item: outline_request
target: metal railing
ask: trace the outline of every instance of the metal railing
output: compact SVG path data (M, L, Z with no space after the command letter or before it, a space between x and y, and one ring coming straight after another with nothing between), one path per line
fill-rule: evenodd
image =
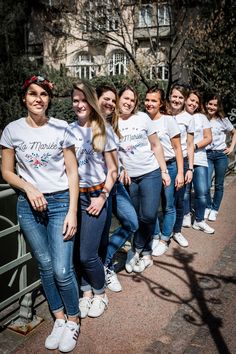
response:
M12 288L13 284L17 291L12 295L4 299L3 286L1 286L1 296L2 298L0 304L0 311L2 311L9 306L20 299L23 307L17 314L13 314L10 318L4 314L6 321L3 320L4 325L5 325L21 314L22 318L29 320L32 316L32 312L30 308L25 308L25 304L24 297L28 298L28 294L32 292L35 289L39 287L41 283L39 278L35 281L29 284L28 278L29 270L27 267L29 262L32 258L31 252L27 252L27 247L22 233L19 226L19 223L15 223L6 216L0 215L0 222L7 225L7 227L0 231L0 241L4 240L4 251L2 246L2 251L6 252L8 247L7 244L7 238L10 234L17 238L17 255L15 259L8 262L0 266L0 276L6 275L9 272L13 272L8 283L8 287ZM15 196L15 191L7 185L0 184L0 189L6 188L0 191L0 202L3 203L7 198ZM30 301L27 298L27 303Z

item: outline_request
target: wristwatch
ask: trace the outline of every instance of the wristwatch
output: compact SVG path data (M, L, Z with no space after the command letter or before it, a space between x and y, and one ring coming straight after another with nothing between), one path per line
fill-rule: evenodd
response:
M167 170L162 170L161 173L169 174L168 170L166 169Z
M107 200L109 196L109 192L108 192L104 190L103 191L102 189L101 194L104 194L106 198Z

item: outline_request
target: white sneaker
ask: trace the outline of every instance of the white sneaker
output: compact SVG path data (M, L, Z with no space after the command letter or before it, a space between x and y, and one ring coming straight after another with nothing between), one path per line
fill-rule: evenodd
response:
M66 325L60 341L58 349L62 352L69 352L73 350L75 348L79 334L80 325L72 321L68 321L67 320Z
M174 233L173 235L173 239L181 246L183 247L187 247L189 243L188 242L186 238L179 232L178 233Z
M152 256L146 255L142 257L141 257L138 262L134 265L133 270L135 272L139 273L143 272L146 268L151 267L153 265L153 261L151 257Z
M109 269L110 268L105 268L105 279L106 285L111 291L118 292L122 291L122 287L118 279L117 275L114 271Z
M66 324L65 320L61 319L56 319L54 323L54 325L51 334L46 338L45 343L45 347L48 349L53 350L58 348L60 340L65 328Z
M160 256L164 254L168 249L168 245L165 243L160 241L158 244L158 246L153 250L152 255L155 256Z
M217 215L218 215L218 211L212 209L209 214L208 219L210 221L216 221Z
M191 213L187 213L189 214L184 215L183 222L182 226L188 228L192 227L191 226Z
M108 306L108 298L106 294L104 294L104 296L99 295L95 295L92 300L90 310L89 308L88 315L89 317L93 317L93 318L101 316L105 310Z
M198 222L195 220L192 227L196 230L200 230L208 234L212 234L216 231L212 228L203 220L199 222Z
M151 247L152 251L158 246L160 239L159 235L158 234L156 235L151 236L153 237L153 238L151 242Z
M91 306L91 304L92 298L87 297L83 297L79 299L79 306L80 314L80 318L84 318L87 317L89 310Z
M208 219L209 215L211 211L211 209L207 208L206 207L204 214L204 219Z
M125 268L128 273L131 273L133 270L134 265L136 264L139 259L139 254L137 252L133 252L133 251L134 250L130 249L127 254L127 260L126 258Z

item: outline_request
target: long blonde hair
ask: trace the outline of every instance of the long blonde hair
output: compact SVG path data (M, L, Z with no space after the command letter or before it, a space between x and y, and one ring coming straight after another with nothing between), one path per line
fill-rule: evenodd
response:
M106 123L104 118L103 117L99 108L98 101L95 89L88 83L83 81L79 81L73 84L72 97L73 97L74 90L78 90L82 92L91 108L92 111L89 117L89 122L90 120L93 135L92 142L93 149L98 152L100 152L104 151L105 144L106 140Z

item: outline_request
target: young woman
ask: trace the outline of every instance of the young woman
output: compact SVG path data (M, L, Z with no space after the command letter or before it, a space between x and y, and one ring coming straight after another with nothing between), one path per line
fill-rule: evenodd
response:
M200 230L208 234L213 234L215 230L207 224L204 219L204 214L207 203L208 179L208 163L205 148L212 140L211 128L207 117L202 113L203 111L201 96L197 90L190 90L185 105L186 111L193 116L195 125L194 144L195 148L194 153L194 170L193 175L194 197L195 220L192 227L196 230ZM185 216L183 225L190 227L191 225L191 216L190 212L191 208L191 184L187 186L185 193L184 202Z
M84 294L79 303L81 318L85 318L87 315L91 317L97 317L101 315L108 306L108 299L105 293L105 276L103 264L98 253L99 247L105 224L107 215L107 199L117 177L117 148L111 127L107 126L100 112L95 91L88 83L79 82L74 84L72 93L73 109L77 117L77 121L71 124L72 131L76 138L75 146L80 179L79 216L80 223L79 234L79 257L82 268L81 290Z
M174 117L180 129L181 143L182 150L184 161L184 174L185 186L191 182L193 177L193 169L194 147L194 121L192 117L189 113L185 111L185 102L188 93L184 86L178 85L174 85L171 89L169 99L169 106L170 112ZM182 234L181 230L183 222L184 212L184 199L185 187L179 189L176 193L175 206L176 204L176 221L173 230L176 239L181 240L182 246L185 242L186 246L188 242Z
M236 142L236 131L229 119L225 117L220 97L217 95L213 94L208 96L205 107L212 131L212 142L206 147L208 164L208 183L207 206L205 213L205 217L210 221L215 221L217 217L221 202L223 197L224 187L224 177L227 169L228 163L227 155L233 152ZM215 175L214 193L212 199L210 193L213 171ZM231 134L232 138L230 146L228 148L225 141L227 132Z
M52 97L52 84L47 79L35 75L25 81L21 89L21 100L28 111L27 116L11 123L4 129L0 143L2 147L2 174L4 179L13 187L19 190L17 206L17 214L21 228L31 247L34 256L37 262L45 294L50 308L56 319L51 333L45 341L45 348L50 349L58 349L63 352L71 351L75 346L79 333L78 312L78 289L72 261L74 238L77 226L78 178L77 165L74 150L74 139L66 122L50 117L46 113ZM19 175L15 174L14 164L16 159L18 166Z
M156 221L162 182L166 186L170 186L170 177L167 169L161 144L156 134L156 130L147 114L141 112L137 112L138 100L137 92L130 86L125 86L119 93L119 129L122 136L119 143L119 155L121 156L123 164L131 179L131 183L129 187L130 196L138 216L139 228L134 235L133 247L129 250L126 263L126 271L142 272L145 268L151 266L153 263L151 256L151 246L152 234Z
M154 86L147 91L145 101L145 107L149 115L153 121L154 126L163 148L167 167L171 180L170 186L162 188L163 219L162 230L160 234L160 228L158 218L157 218L152 246L152 255L156 255L159 256L164 253L167 249L164 245L170 240L176 219L175 198L175 194L178 189L182 188L184 184L183 165L183 158L180 140L180 131L177 123L172 116L165 115L165 102L164 91ZM184 247L188 246L187 240L180 237L179 234L174 235L174 239Z
M118 227L110 237L107 249L103 242L102 246L106 251L106 256L104 260L106 283L107 287L111 290L117 292L122 290L122 287L114 270L114 267L112 261L115 254L125 243L127 239L131 239L132 234L138 230L138 222L137 215L129 195L124 186L124 183L129 185L130 181L127 173L124 169L121 160L118 155L119 167L119 178L117 180L111 193L109 212L105 233L109 235L109 230L111 222L111 217L112 211L120 223L121 227ZM119 131L118 124L117 106L118 102L118 97L115 89L108 85L103 85L96 88L99 104L101 111L111 125L114 131L117 145L121 136ZM101 254L104 252L101 249Z

